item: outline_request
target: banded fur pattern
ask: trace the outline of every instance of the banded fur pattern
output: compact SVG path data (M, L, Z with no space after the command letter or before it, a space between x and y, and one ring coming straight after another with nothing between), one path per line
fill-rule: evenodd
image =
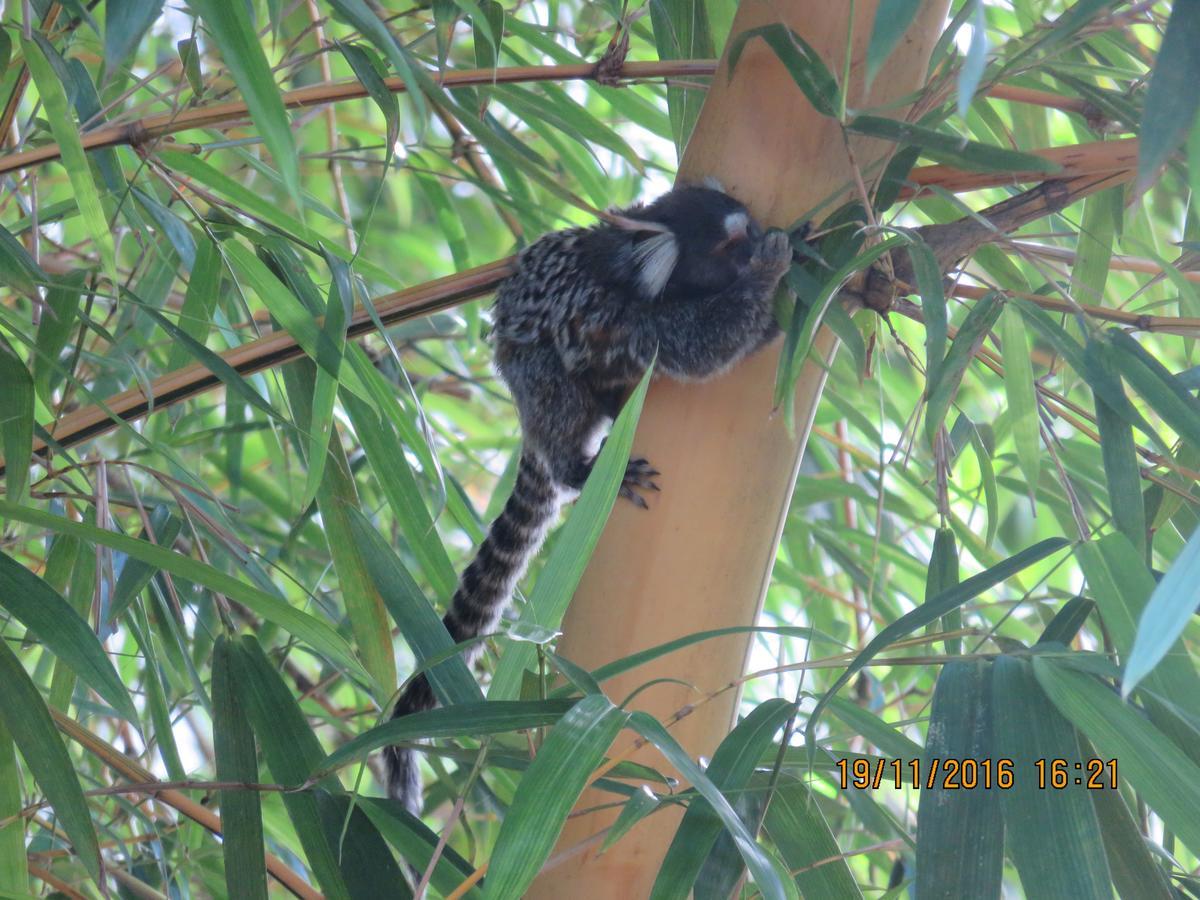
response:
M463 572L443 622L453 641L457 643L494 631L518 581L537 552L560 507L561 495L548 469L535 453L523 452L513 490L501 513L492 524L472 561ZM419 815L422 803L421 780L415 751L390 746L385 752L389 797L401 801L413 815ZM412 681L393 707L392 718L433 708L437 701L427 677L423 674ZM478 643L464 653L469 663L481 654L482 646Z

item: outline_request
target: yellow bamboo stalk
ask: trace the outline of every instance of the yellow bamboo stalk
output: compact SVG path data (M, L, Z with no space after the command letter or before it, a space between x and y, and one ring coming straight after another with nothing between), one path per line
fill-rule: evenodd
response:
M721 378L704 384L655 383L648 396L634 448L664 472L649 512L622 503L615 509L566 617L560 653L589 668L694 631L754 623L763 597L800 458L825 380L825 369L811 362L804 370L794 398L796 429L792 434L771 402L779 347L774 345ZM771 51L757 41L748 46L731 81L719 67L679 173L683 179L714 175L765 224L785 225L852 178L852 168L837 123L815 112ZM850 107L887 104L919 88L946 11L946 0L926 3L867 96L863 88L865 49L878 2L858 2L855 21L849 22L850 4L808 0L749 0L739 6L732 33L783 20L804 37L836 73L843 69L848 33L851 37ZM630 898L647 896L679 815L656 813L600 857L593 846L568 854L614 821L614 809L580 814L569 821L558 846L563 863L543 873L527 896L534 898ZM661 719L741 675L750 643L745 637L727 637L685 649L607 682L608 693L618 700L651 679L669 677L691 683L699 691L663 682L639 695L632 705ZM736 709L736 692L728 691L680 721L672 731L692 756L710 755L729 729ZM850 146L861 167L883 157L889 146L857 137ZM824 329L816 340L815 356L831 360L837 341ZM581 800L581 809L611 800L612 796L591 790ZM643 750L633 758L663 766L656 752Z

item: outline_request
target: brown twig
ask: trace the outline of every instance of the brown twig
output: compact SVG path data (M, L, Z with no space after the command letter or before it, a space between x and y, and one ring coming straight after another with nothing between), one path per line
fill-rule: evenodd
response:
M196 107L187 111L155 114L129 123L105 125L83 133L82 140L84 150L92 150L121 145L139 144L186 130L208 127L245 118L249 115L247 104L241 101L228 101ZM597 76L594 63L549 66L525 66L449 71L440 76L441 86L450 89L467 86L522 82L590 80ZM286 108L298 109L368 97L367 91L358 80L312 85L282 93L281 97ZM626 62L619 73L623 79L640 79L669 76L711 75L715 65L713 60L673 60L663 61ZM0 158L0 174L59 159L62 153L57 143L42 146ZM393 92L405 92L408 86L398 76L385 80L386 87Z
M132 781L148 785L157 781L152 773L99 738L62 712L51 707L50 711L58 728L63 734L79 743L111 769ZM222 835L222 824L218 815L201 804L194 801L178 790L164 789L154 792L155 798L216 835ZM267 852L265 859L268 872L284 887L301 900L323 900L323 895L313 889L282 860Z

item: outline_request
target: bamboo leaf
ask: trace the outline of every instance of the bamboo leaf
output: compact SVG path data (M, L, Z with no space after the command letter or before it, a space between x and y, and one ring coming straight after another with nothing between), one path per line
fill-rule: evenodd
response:
M31 631L54 656L68 666L123 717L137 728L138 718L131 697L93 631L72 607L45 582L8 555L0 552L0 604Z
M485 891L486 897L505 898L522 896L550 854L567 817L593 772L630 715L616 707L603 694L592 694L577 702L554 727L521 781L501 827L491 858Z
M1000 316L1000 326L1003 354L1005 392L1018 460L1023 475L1029 487L1029 494L1032 503L1036 496L1040 473L1041 454L1040 429L1034 375L1024 319L1016 308L1006 304Z
M365 682L370 681L366 673L342 638L327 624L291 606L282 600L205 564L162 547L84 523L72 522L59 516L0 500L0 517L23 522L118 550L189 581L207 587L243 604L265 619L281 626L342 668L352 677Z
M925 416L925 426L927 441L932 445L947 416L967 367L974 356L975 351L991 330L1001 314L1004 304L1000 296L992 292L975 304L971 309L952 342L944 361L931 378L927 378L927 394L928 400Z
M5 464L5 485L7 498L15 503L21 501L27 489L29 469L32 454L35 392L33 378L20 357L4 337L0 334L0 384L4 384L4 390L0 391L0 426Z
M37 688L6 641L0 641L0 681L6 688L0 692L0 722L12 738L37 784L53 808L58 821L72 843L75 853L94 881L101 882L100 851L90 814L71 759Z
M1094 677L1041 657L1034 657L1033 669L1039 683L1058 709L1093 744L1100 759L1119 759L1120 779L1134 787L1183 843L1194 851L1200 846L1200 822L1195 815L1200 799L1200 768L1158 730L1114 692Z
M1196 49L1200 44L1200 5L1189 0L1172 4L1165 34L1156 59L1141 119L1142 128L1138 162L1138 190L1146 190L1155 178L1159 169L1186 140L1200 109L1200 95L1194 88L1200 81L1200 56Z
M870 660L891 643L936 620L964 603L1068 545L1067 541L1061 538L1051 538L1040 542L980 573L952 587L891 623L880 631L857 656L816 705L810 714L806 730L806 739L810 746L814 745L815 728L821 712L833 696Z
M881 0L876 10L866 57L867 65L867 85L871 84L884 63L891 55L912 22L920 6L920 0Z
M741 32L732 38L726 51L730 79L748 42L760 37L772 50L815 109L824 116L834 116L836 111L836 99L839 94L838 84L824 62L816 52L800 35L781 24L773 24Z
M953 790L940 773L921 786L922 799L917 814L916 889L920 894L950 897L1000 897L1002 875L1004 828L999 790ZM981 769L995 758L992 689L992 666L986 661L948 662L937 679L933 699L928 737L922 761L924 771L934 773L934 760L974 760Z
M1032 777L1014 777L1011 789L1000 791L1007 847L1029 897L1111 899L1109 867L1103 851L1100 828L1087 783L1074 780L1074 773L1063 790L1046 790ZM1014 771L1032 776L1037 761L1055 760L1080 761L1084 759L1073 727L1058 712L1042 692L1029 661L1002 656L995 661L992 682L992 705L994 712L994 749L998 757L1013 761ZM1047 842L1062 852L1046 853Z
M238 693L229 640L221 634L214 645L212 676L213 735L216 757L216 773L218 781L252 783L259 779L254 736ZM226 886L230 896L265 899L267 895L261 804L259 796L255 791L222 790L220 796Z
M887 118L864 114L857 116L845 125L849 131L898 143L919 146L924 155L941 162L962 167L974 171L1012 171L1053 173L1060 168L1058 164L1038 156L988 145L940 132L923 126Z
M60 148L62 163L67 172L82 221L99 253L105 274L113 285L119 284L117 271L115 242L82 143L78 128L72 116L66 90L55 72L47 55L55 52L40 34L35 33L34 40L21 39L22 50L30 73L38 89L54 137Z
M1200 529L1197 529L1154 590L1139 620L1137 634L1125 665L1125 672L1122 684L1123 696L1128 696L1134 689L1160 662L1180 637L1200 605Z
M739 792L748 782L759 759L770 745L774 736L795 711L795 705L776 697L759 705L739 723L718 747L705 771L716 788L726 794ZM722 830L721 819L704 799L696 799L690 803L660 866L651 895L652 900L687 897Z
M21 794L21 784L15 745L11 735L0 716L0 822L7 823L0 826L0 891L24 892L28 886L28 879L25 834L25 819L20 814L24 806Z
M250 114L277 166L287 190L297 210L303 209L298 159L290 122L272 73L251 19L249 6L238 3L226 3L221 0L188 0L189 5L203 20L246 103Z
M554 724L575 704L573 700L513 701L493 701L464 703L411 714L391 720L366 731L344 744L313 768L314 775L330 772L363 758L375 750L395 744L428 738L474 736L524 730Z
M628 724L644 738L655 745L664 756L710 805L732 838L764 898L794 898L798 896L793 881L782 879L770 856L758 843L717 787L659 722L646 713L638 711L629 715Z

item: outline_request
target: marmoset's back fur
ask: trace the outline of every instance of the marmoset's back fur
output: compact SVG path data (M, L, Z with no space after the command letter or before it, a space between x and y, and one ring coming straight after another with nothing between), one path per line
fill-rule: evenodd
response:
M522 456L513 492L461 579L443 621L453 641L460 642L494 630L531 558L537 551L562 502L584 486L604 431L657 352L656 373L680 380L700 380L721 373L775 336L772 296L793 255L789 240L783 232L764 233L741 204L717 189L690 186L676 188L646 206L634 206L593 227L570 229L545 235L520 254L515 273L499 287L494 308L495 362L516 403L523 436ZM386 752L389 794L417 815L421 808L421 785L415 752L391 746ZM640 506L647 505L636 489L658 490L652 479L658 473L643 459L630 461L620 493ZM396 703L393 717L432 708L437 701L424 674L413 681Z

